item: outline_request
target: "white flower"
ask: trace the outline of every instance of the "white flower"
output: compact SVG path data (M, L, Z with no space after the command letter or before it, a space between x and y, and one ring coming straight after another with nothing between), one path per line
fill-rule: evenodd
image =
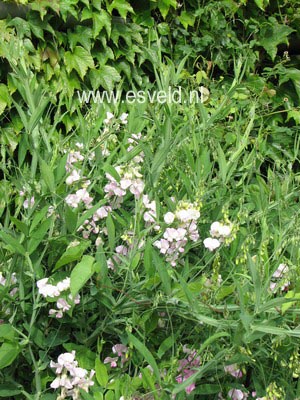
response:
M220 228L219 232L221 237L225 238L230 236L232 229L233 228L229 225L222 225Z
M104 243L102 238L101 238L99 235L95 241L95 246L98 247Z
M165 223L169 224L173 223L174 219L175 219L175 215L171 212L167 212L164 216L164 219Z
M151 213L147 211L147 212L144 213L143 217L145 222L147 222L154 223L155 221L155 215L154 215Z
M144 185L145 186L143 181L139 179L138 179L134 181L130 187L130 192L135 196L138 198L142 193L144 189Z
M131 186L133 182L131 181L133 180L129 179L124 178L120 180L120 184L121 188L125 190Z
M163 235L165 239L166 239L171 242L174 240L175 241L179 241L184 239L187 232L186 229L182 228L174 229L176 228L167 228Z
M210 229L210 235L213 237L219 238L222 241L230 236L232 231L232 224L227 225L223 224L222 224L218 221L216 221L212 223Z
M60 387L60 381L61 381L59 377L55 378L54 380L50 385L51 388L56 389Z
M57 301L56 306L57 304L57 308L63 312L68 311L71 307L66 301L65 299L61 298L60 297Z
M128 252L128 250L126 246L122 245L119 245L121 246L116 247L115 251L117 252L115 253L126 256Z
M289 269L287 265L285 264L280 264L276 270L273 274L272 277L275 278L281 278L287 273Z
M114 116L111 112L107 112L106 115L106 119L104 119L104 124L109 124L110 122L114 117Z
M220 230L221 226L220 222L216 221L212 223L210 229L210 235L213 237L219 237L220 235Z
M154 242L154 246L160 249L160 253L165 254L166 254L168 250L170 245L169 241L165 239L160 239L162 240L156 241Z
M128 113L122 113L119 119L120 119L120 120L122 124L126 124L128 123L127 119L128 115Z
M96 218L102 219L107 217L109 212L113 211L112 210L110 206L101 206L96 212L93 217L94 221L98 219Z
M176 218L180 221L185 223L193 220L197 220L200 216L200 212L198 210L191 208L190 209L186 209L178 210L176 213Z
M6 280L3 276L2 272L0 272L0 284L3 286L5 286L6 282Z
M58 281L57 287L60 292L67 290L70 288L70 278L68 277L63 280L59 282Z
M218 239L210 238L206 238L203 242L204 246L211 251L213 251L219 247L221 243L220 242Z
M49 297L53 298L54 297L59 296L60 292L56 286L50 284L44 283L45 281L45 279L43 279L37 282L37 286L39 290L39 293L44 297Z
M200 86L199 89L201 95L200 99L201 103L202 103L206 102L209 97L210 93L208 89L203 86Z
M248 395L240 390L238 389L232 389L228 392L228 396L233 400L240 400L247 399Z
M77 170L73 169L75 170L72 170L71 174L66 178L66 184L69 185L73 184L74 182L79 181L81 177L80 176L80 175Z

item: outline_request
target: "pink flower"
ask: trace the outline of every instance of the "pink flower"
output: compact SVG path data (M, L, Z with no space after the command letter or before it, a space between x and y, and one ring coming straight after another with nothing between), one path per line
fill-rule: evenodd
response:
M34 196L33 195L30 199L26 199L23 203L23 207L26 209L33 207L33 206L35 202Z
M117 366L118 357L106 357L104 360L104 364L109 363L111 364L109 365L113 368L116 368Z
M241 378L243 375L241 370L239 369L238 368L236 364L232 364L224 367L224 371L228 373L234 377L237 378Z
M242 390L236 389L232 389L228 392L228 396L233 400L243 400L248 398L248 394L241 391Z

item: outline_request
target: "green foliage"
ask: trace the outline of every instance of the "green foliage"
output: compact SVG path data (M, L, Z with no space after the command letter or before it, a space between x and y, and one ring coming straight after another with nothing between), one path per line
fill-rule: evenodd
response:
M299 120L300 80L299 49L294 45L299 36L299 5L297 1L189 1L160 0L142 3L133 1L45 1L25 1L27 15L10 16L0 21L0 121L1 178L0 195L0 398L52 400L60 394L49 386L55 380L55 370L49 366L61 353L75 351L79 367L95 371L93 386L79 394L84 399L171 399L215 399L235 388L268 399L294 399L299 397L299 219ZM201 214L195 225L201 237L183 244L174 266L156 246L170 225L164 217L191 203ZM149 98L143 103L125 101L125 90L173 91L180 86L185 102L159 104ZM213 253L203 246L203 240L210 235L210 226L215 220L233 224L231 233ZM114 102L79 101L83 90L120 91L122 96ZM45 277L48 285L70 285L58 294L44 296L40 288ZM180 367L190 356L195 363L191 374L183 379ZM127 186L133 175L142 181L143 192L149 199L136 195L137 187ZM109 183L125 191L125 195L109 197ZM236 378L223 369L231 364L240 369L242 376ZM200 102L188 99L193 90L202 96ZM288 267L285 276L277 276L280 264ZM72 168L78 175L72 182Z

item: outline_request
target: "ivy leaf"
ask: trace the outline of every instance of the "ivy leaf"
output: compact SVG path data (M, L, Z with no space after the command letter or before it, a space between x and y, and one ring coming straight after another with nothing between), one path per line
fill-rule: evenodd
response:
M169 11L170 7L172 7L176 9L177 4L176 0L158 0L158 4L157 5L164 19L165 19Z
M94 90L96 90L101 86L105 89L109 91L111 91L114 89L115 83L120 81L121 77L117 71L114 67L109 66L105 65L107 66L101 66L96 70L92 70L89 75L92 86Z
M254 0L256 5L257 5L263 12L269 3L269 0Z
M93 13L93 37L96 38L104 27L107 33L108 37L110 37L111 31L111 17L105 10L101 10L101 13Z
M195 19L194 15L185 11L184 10L178 18L180 22L184 27L186 30L188 27L189 26L194 26L195 20Z
M69 51L65 53L64 60L66 65L66 69L69 74L74 68L79 75L80 76L82 80L86 74L88 69L90 68L94 68L94 63L93 59L91 55L87 50L80 46L76 46L73 53L69 52Z
M264 48L274 62L277 52L277 46L282 43L288 43L288 38L287 40L288 35L295 30L286 25L278 23L274 17L270 17L268 22L262 25L260 33L260 40L257 42Z
M126 1L122 0L114 0L107 8L110 14L111 14L114 9L118 11L122 18L126 19L126 17L128 12L133 13L134 13L134 11L130 4Z
M87 51L90 51L91 47L92 29L87 27L80 26L76 26L75 32L72 32L68 33L68 38L70 46L71 51L73 51L75 47L78 43L84 47Z

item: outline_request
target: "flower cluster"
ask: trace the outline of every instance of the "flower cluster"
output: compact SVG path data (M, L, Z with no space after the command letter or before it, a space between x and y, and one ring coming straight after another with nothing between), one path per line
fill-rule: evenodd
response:
M136 198L140 197L144 189L144 181L140 178L142 178L141 169L141 165L144 156L142 152L140 154L135 156L128 164L122 165L115 167L115 169L118 175L119 179L115 179L110 173L106 173L106 177L109 182L105 185L104 190L106 193L106 198L109 199L115 196L116 200L114 204L113 203L113 208L117 208L122 202L124 197L128 191L132 193ZM138 142L142 139L141 132L137 134L133 134L128 140L129 145L126 151L131 151Z
M5 286L11 286L16 284L17 282L16 274L14 273L12 273L9 280L4 277L2 272L0 270L0 285ZM15 288L11 289L9 293L12 297L17 293L18 289L17 287L13 287Z
M60 354L56 363L52 361L50 363L50 367L55 369L55 372L57 376L54 380L50 385L52 389L61 389L60 395L57 399L62 400L67 397L71 396L73 400L80 400L80 388L87 392L88 392L90 386L95 385L92 379L95 372L93 369L88 376L88 370L78 367L78 363L75 359L75 350L70 353L66 353Z
M200 217L200 213L194 204L184 202L180 202L175 212L176 213L168 212L164 215L164 220L167 225L172 225L174 226L166 228L163 234L163 238L154 242L154 246L158 248L162 254L166 254L166 260L171 263L172 266L176 266L177 261L181 253L183 253L188 240L195 242L199 239L199 234L197 226L197 221Z
M118 361L120 361L120 366L123 367L124 365L128 360L128 347L122 344L117 344L113 346L112 349L113 354L117 354L116 355L115 357L106 357L104 360L104 364L110 363L110 365L112 368L116 368L118 365Z
M57 309L49 309L49 315L55 315L56 318L62 318L64 313L69 310L75 304L80 304L80 297L78 293L74 298L70 293L67 297L68 301L63 297L61 297L61 293L66 291L70 289L70 278L68 277L54 285L48 283L49 278L44 278L38 281L37 280L37 285L39 293L45 298L49 297L52 298L58 297L56 303Z
M244 400L248 398L248 393L246 393L239 389L230 389L228 393L228 397L233 400Z
M142 199L144 208L145 208L145 212L143 214L143 218L145 222L146 227L147 227L155 223L157 218L156 205L155 201L151 201L149 200L149 196L146 194L144 194ZM155 230L159 230L160 228L160 226L159 225L155 225Z
M103 121L104 125L105 125L104 129L104 133L108 133L111 126L114 125L114 129L117 130L119 129L120 123L124 125L125 125L129 122L127 121L128 113L122 113L120 117L117 119L114 115L113 113L109 112L106 113L106 117Z
M183 351L186 355L187 354L186 358L179 360L179 365L178 370L180 373L176 378L177 383L181 383L190 377L198 371L194 369L198 367L199 367L201 362L199 357L197 357L197 352L194 350L189 349L187 346L183 346ZM186 393L189 394L195 389L195 383L191 384L185 388Z
M224 367L224 371L229 374L236 378L241 378L243 375L242 371L238 368L236 364L232 364Z
M289 288L290 282L286 277L287 273L288 275L289 270L288 266L285 264L281 263L273 274L271 279L272 279L270 283L270 290L275 293L280 287L281 291L283 291Z
M87 188L90 184L90 180L87 180L85 176L81 176L80 171L75 165L81 162L85 159L79 150L83 149L83 143L76 143L77 150L72 150L68 153L66 165L65 167L67 172L70 173L66 179L66 184L70 186L77 182L81 181L81 187L74 193L68 195L65 200L68 205L73 208L77 208L82 201L86 208L90 208L92 203L93 199L89 194ZM93 152L89 157L89 159L94 159L94 154Z
M91 218L92 219L86 219L83 223L77 230L78 232L82 232L82 234L83 238L88 239L92 233L97 234L101 233L105 233L105 228L101 229L97 223L98 221L103 219L107 217L108 215L112 210L113 209L109 206L101 206L100 208L96 210L96 211ZM99 236L96 240L96 245L101 243L101 237Z
M104 190L106 193L106 198L110 198L116 196L118 199L117 206L123 202L123 198L126 194L128 190L138 199L142 193L144 189L144 183L142 179L142 175L140 172L140 167L134 163L130 163L128 166L122 165L115 168L120 178L119 182L111 175L108 173L106 173L106 178L110 181L104 186Z
M111 112L107 112L106 117L103 121L104 127L103 131L97 139L97 141L101 150L102 157L109 157L111 150L118 141L118 139L115 132L119 130L121 125L125 125L129 122L127 121L128 113L122 113L120 117L116 118Z
M210 233L211 237L204 239L203 243L206 248L211 251L213 251L219 247L220 247L221 243L226 242L228 242L232 234L232 224L223 224L217 221L212 223L210 229Z
M32 197L26 197L23 203L23 207L26 209L32 208L33 207L35 203L35 199L34 196L30 196ZM19 193L19 194L21 197L25 197L27 195L27 191L25 187L23 186L22 190Z
M234 389L230 389L227 395L226 399L237 400L245 400L249 398L249 393L243 391L239 389L233 388ZM251 394L252 399L255 400L267 400L267 398L265 397L256 397L257 395L255 391L254 390ZM221 400L225 400L221 393L218 394L218 399Z

